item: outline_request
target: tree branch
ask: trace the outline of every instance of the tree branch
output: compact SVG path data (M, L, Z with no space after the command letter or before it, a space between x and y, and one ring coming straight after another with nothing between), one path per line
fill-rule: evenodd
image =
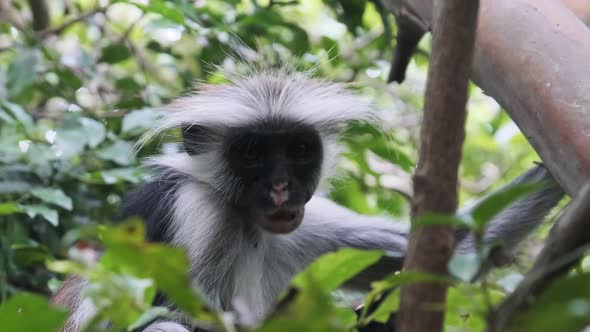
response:
M90 11L72 19L71 19L56 27L43 30L39 34L41 38L45 38L51 35L58 35L74 24L81 22L92 16L96 14L105 12L108 6L98 7Z
M576 15L559 0L482 0L479 20L472 78L486 93L494 98L506 109L555 177L568 194L574 195L583 183L590 179L590 136L588 132L590 120L586 113L590 106L590 86L586 81L590 75L590 66L585 65L590 57L590 30L575 15L584 16L578 7L572 5L577 0L562 0L570 4L570 9L577 10ZM405 6L411 7L425 25L431 22L433 0L381 0L388 9L395 13Z
M454 214L457 206L458 172L465 132L467 90L475 40L475 31L479 1L448 0L437 1L434 10L434 27L432 52L427 82L419 161L414 178L414 197L412 207L413 220L426 212L433 212L443 214ZM397 327L403 332L442 331L444 314L440 307L445 301L447 285L439 283L418 283L402 287L399 317ZM448 261L452 254L454 246L454 230L452 226L431 226L421 228L410 235L409 249L404 266L405 270L426 272L431 274L446 275Z
M518 314L527 309L534 299L544 291L555 279L564 274L582 258L590 241L590 202L590 183L587 183L576 197L570 204L565 213L560 219L553 230L533 267L527 274L516 290L509 296L505 300L490 317L488 331L493 332L507 331L514 317Z
M29 6L31 10L33 19L33 29L36 31L40 31L48 28L50 24L50 20L49 11L45 0L28 0Z

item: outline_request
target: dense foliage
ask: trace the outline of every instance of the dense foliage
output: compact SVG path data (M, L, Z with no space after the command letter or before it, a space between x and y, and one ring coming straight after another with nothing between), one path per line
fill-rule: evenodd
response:
M341 163L341 176L329 193L339 203L365 214L385 213L407 221L411 174L417 154L417 141L429 42L424 40L403 85L385 83L396 24L376 2L339 0L285 1L185 1L181 0L115 1L74 0L70 1L48 1L51 27L37 32L28 27L31 19L29 4L14 0L8 22L0 24L0 304L0 322L11 331L54 331L63 322L64 313L48 308L46 297L58 288L64 272L76 272L88 278L93 286L88 291L100 308L100 316L112 319L116 327L137 326L156 315L166 314L163 308L150 308L156 287L165 290L181 308L207 324L223 324L222 317L205 312L197 294L187 291L186 259L180 250L143 242L143 227L135 221L108 228L124 193L150 175L137 165L140 159L167 147L176 137L164 137L133 155L134 142L157 118L156 107L188 90L195 81L223 82L223 70L232 71L236 63L227 55L231 43L238 39L248 45L297 58L303 68L317 67L316 74L333 80L355 82L353 86L379 106L383 118L381 131L361 124L352 128L342 142L348 147ZM461 175L461 201L477 198L530 166L537 157L519 131L495 103L473 87ZM335 302L331 294L342 282L379 258L381 253L346 250L325 257L293 281L299 292L292 304L260 329L264 331L346 330L358 323L343 299ZM512 269L499 272L487 289L462 283L450 291L448 306L448 329L482 330L485 311L519 280L519 271ZM374 298L393 286L425 276L392 276L375 285L369 298ZM108 249L98 265L87 264L99 243ZM375 312L375 316L387 317L387 309ZM393 292L387 304L397 301ZM35 318L26 313L36 311Z

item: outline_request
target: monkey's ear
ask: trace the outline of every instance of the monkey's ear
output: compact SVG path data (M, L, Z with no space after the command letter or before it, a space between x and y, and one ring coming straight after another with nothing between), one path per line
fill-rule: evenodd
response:
M197 155L206 152L210 146L211 143L219 139L221 133L211 128L200 125L192 124L190 125L184 125L181 127L183 139L184 148L189 155Z

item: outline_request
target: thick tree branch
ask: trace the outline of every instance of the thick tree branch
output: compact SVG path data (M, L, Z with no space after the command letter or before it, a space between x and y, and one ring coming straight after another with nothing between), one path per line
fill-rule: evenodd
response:
M434 27L432 52L427 82L419 161L414 178L414 197L412 205L413 220L426 212L433 212L443 214L454 214L457 206L458 172L465 132L466 106L468 80L472 59L479 1L448 0L436 2L434 10ZM440 307L445 301L447 285L436 283L419 283L402 287L400 311L397 326L401 332L442 331L444 314ZM450 226L432 226L421 228L411 234L408 253L404 266L405 270L417 271L446 276L448 261L454 249L454 229Z
M590 66L586 65L590 55L590 30L560 0L482 0L472 78L486 93L493 97L506 109L566 192L571 195L576 193L584 182L590 179L590 156L587 152L590 148L590 118L586 115L590 106L590 85L587 79L590 75ZM424 24L428 25L432 14L432 0L382 0L386 8L395 13L403 6L411 7ZM581 7L569 6L574 11ZM582 12L575 12L582 18ZM570 3L574 0L563 0Z
M490 318L488 330L492 332L508 331L513 318L528 307L531 302L557 278L565 273L583 257L584 249L590 242L590 204L590 182L582 188L577 196L570 204L565 213L560 219L553 230L533 267L527 274L516 290L497 308Z
M582 20L585 24L590 26L590 1L586 0L561 0L564 4Z
M50 23L49 9L45 0L28 0L29 6L31 10L33 19L33 29L36 31L40 31L45 29L49 27Z

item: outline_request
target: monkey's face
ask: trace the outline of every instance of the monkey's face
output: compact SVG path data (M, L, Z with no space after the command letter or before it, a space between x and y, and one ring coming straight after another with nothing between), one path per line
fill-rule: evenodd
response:
M241 129L231 130L224 143L225 158L227 158L233 179L226 179L239 185L234 185L233 204L265 231L276 233L289 233L296 229L303 220L305 204L311 199L316 189L320 176L323 154L320 135L313 129L299 124L286 129Z

